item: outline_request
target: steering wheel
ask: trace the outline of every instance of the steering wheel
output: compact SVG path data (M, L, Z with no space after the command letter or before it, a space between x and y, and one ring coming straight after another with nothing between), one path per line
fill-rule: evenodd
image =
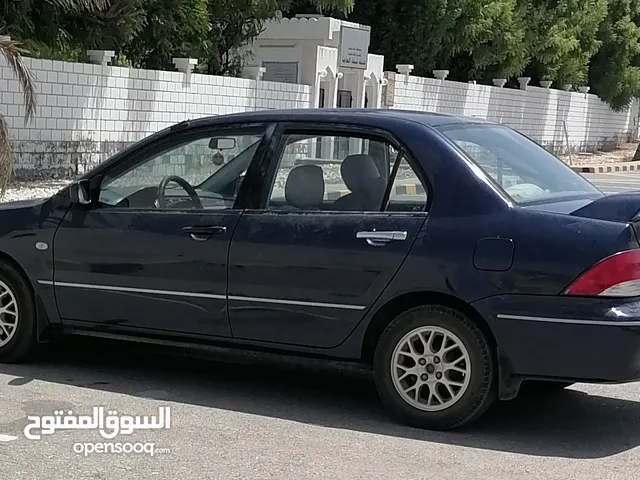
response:
M204 209L203 205L195 189L184 179L178 176L172 175L170 176L165 176L161 181L158 187L157 197L158 203L158 207L163 209L167 208L167 203L165 193L167 186L170 182L175 182L184 189L189 196L195 209Z

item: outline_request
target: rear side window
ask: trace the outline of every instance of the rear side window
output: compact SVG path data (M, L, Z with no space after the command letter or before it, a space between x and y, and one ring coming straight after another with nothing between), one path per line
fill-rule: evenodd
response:
M396 171L392 178L393 181L386 210L391 211L414 211L416 212L425 211L427 206L427 191L424 185L413 168L409 163L406 157L399 155L396 160Z
M595 196L599 197L603 194L582 176L572 170L552 154L531 140L512 129L501 125L478 125L469 124L440 128L441 132L452 141L498 185L513 202L522 205Z
M285 135L277 162L276 174L268 195L266 208L270 210L301 211L378 212L385 210L396 211L425 211L427 203L427 193L418 176L406 158L399 154L395 146L383 139L368 138L351 135L316 135L291 133ZM383 207L386 190L391 183L391 189L387 204Z

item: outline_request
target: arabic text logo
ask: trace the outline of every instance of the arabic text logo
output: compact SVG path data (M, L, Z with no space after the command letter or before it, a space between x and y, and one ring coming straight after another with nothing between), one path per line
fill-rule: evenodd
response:
M108 410L106 417L104 407L93 407L93 415L74 415L72 411L68 411L66 415L64 411L54 411L52 416L28 416L29 423L24 430L25 437L32 440L40 440L42 435L49 435L60 430L98 430L101 436L106 439L114 439L118 434L131 435L137 430L160 429L171 429L171 414L170 407L160 407L158 416L140 416L120 415L114 410Z

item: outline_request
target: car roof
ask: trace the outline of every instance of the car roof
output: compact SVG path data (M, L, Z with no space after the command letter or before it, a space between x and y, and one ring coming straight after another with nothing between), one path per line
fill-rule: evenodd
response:
M321 108L300 108L296 109L278 109L228 114L201 118L185 121L194 124L213 124L243 122L242 123L286 121L332 123L352 123L376 127L383 127L393 121L408 121L418 123L430 127L434 127L451 124L482 123L490 124L495 123L476 117L469 117L430 112L388 109L340 108L329 109Z

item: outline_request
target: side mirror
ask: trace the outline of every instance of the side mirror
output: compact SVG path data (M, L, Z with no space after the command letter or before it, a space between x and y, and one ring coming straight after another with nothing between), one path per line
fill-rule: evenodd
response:
M78 180L80 181L73 182L70 186L70 198L72 203L82 205L86 205L91 203L91 199L90 184L88 180Z

